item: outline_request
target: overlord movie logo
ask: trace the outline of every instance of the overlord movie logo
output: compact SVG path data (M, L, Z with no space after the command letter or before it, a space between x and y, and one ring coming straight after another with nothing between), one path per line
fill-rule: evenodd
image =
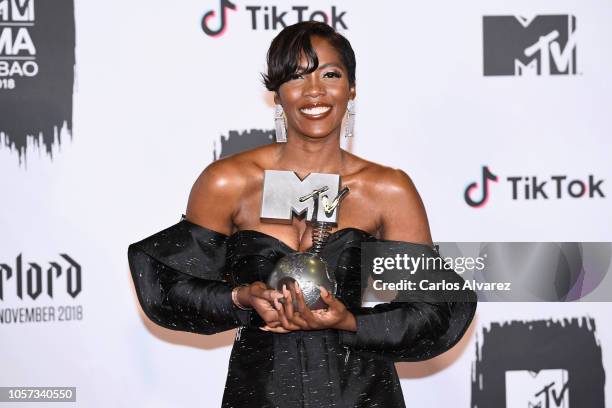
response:
M572 75L576 74L577 65L576 60L576 18L571 15L541 15L528 18L521 16L483 16L483 59L485 76L560 75Z
M0 148L7 147L18 152L19 162L25 161L27 149L31 146L44 147L48 155L52 158L53 148L61 144L62 132L72 134L72 112L75 59L75 29L73 0L0 0Z
M513 201L526 200L575 199L600 199L607 198L603 186L605 180L590 174L583 179L575 178L562 174L554 174L549 176L533 175L519 175L507 176L504 180L510 196ZM473 208L480 208L486 205L492 193L493 187L492 183L498 183L498 176L491 171L488 166L482 166L480 182L472 182L467 185L464 191L464 201Z
M16 256L14 263L0 263L0 301L5 300L9 290L21 300L28 298L35 301L42 295L52 300L57 291L64 292L74 299L82 292L82 267L73 257L64 253L57 259L42 264L38 262L29 261L25 264L22 253Z
M290 6L286 5L279 6L273 5L251 5L244 6L244 12L248 13L251 30L280 30L291 24L304 21L319 21L328 24L338 30L342 29L344 30L348 29L346 22L346 11L341 10L336 6L330 6L329 9L314 9L308 5L294 5ZM206 11L201 20L201 27L204 33L211 37L219 37L227 32L230 16L230 12L240 11L237 5L228 0L220 0L218 8Z
M60 324L67 322L83 321L84 317L84 305L79 303L83 289L81 264L69 254L61 253L44 262L25 256L20 252L13 260L9 261L4 259L0 260L0 326L9 326L21 324L46 324L52 322Z

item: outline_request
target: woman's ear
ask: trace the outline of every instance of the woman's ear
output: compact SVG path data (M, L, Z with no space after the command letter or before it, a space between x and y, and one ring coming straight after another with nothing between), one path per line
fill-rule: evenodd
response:
M350 94L349 99L355 99L356 95L356 87L354 86L353 85L350 89Z

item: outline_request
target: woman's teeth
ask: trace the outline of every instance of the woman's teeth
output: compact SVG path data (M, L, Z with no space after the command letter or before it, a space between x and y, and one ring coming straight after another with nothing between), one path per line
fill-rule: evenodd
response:
M317 106L319 107L307 108L301 108L300 111L308 115L317 115L322 114L330 110L332 108L328 106Z

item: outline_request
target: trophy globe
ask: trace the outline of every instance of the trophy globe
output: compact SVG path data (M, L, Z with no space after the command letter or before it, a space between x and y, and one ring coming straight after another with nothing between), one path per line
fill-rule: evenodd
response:
M329 188L325 186L305 196L298 198L302 202L312 198L314 201L314 209L311 221L312 231L312 246L307 252L296 252L283 257L278 261L267 282L268 287L282 292L283 284L289 288L297 281L303 294L305 303L311 310L323 309L328 307L320 297L320 285L332 294L336 294L337 284L334 272L330 270L327 263L320 254L328 239L334 222L317 221L317 216L320 194ZM346 186L329 205L325 195L323 202L326 215L331 215L336 209L342 197L350 190ZM294 298L293 305L297 309L297 302Z

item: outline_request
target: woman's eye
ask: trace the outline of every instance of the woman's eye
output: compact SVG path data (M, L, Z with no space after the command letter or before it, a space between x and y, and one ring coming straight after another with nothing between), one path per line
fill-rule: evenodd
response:
M342 76L341 73L334 71L329 71L331 72L326 72L324 75L324 77L329 78L340 78Z
M302 78L302 75L298 74L292 74L290 77L291 80L300 79Z

